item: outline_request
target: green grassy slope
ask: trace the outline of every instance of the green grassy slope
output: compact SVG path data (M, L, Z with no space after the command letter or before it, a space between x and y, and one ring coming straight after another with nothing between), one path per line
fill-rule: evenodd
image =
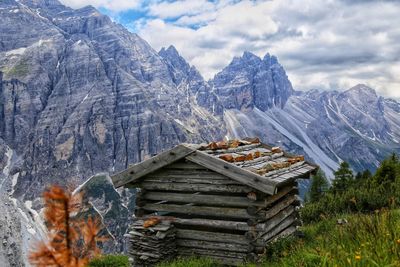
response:
M267 253L264 258L262 263L244 265L248 267L253 266L291 266L380 266L400 266L400 210L393 211L383 210L376 213L367 215L358 214L354 215L346 215L339 217L347 219L348 223L341 225L337 224L337 218L326 219L322 221L305 225L301 229L304 233L304 237L300 238L290 237L279 241L270 246ZM174 262L161 264L159 267L205 267L218 266L218 264L207 259L181 259Z

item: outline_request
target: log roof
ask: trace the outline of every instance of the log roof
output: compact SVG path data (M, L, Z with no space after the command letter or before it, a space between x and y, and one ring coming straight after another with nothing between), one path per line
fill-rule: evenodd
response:
M287 153L278 147L274 147L261 143L257 137L252 139L236 140L217 142L212 142L208 144L182 144L161 153L151 158L134 165L129 166L126 170L116 174L111 177L116 188L130 183L134 183L142 177L148 174L164 167L183 158L226 176L232 179L263 192L271 195L276 193L278 188L293 181L298 178L305 178L319 168L315 165L305 161L303 156L298 156Z

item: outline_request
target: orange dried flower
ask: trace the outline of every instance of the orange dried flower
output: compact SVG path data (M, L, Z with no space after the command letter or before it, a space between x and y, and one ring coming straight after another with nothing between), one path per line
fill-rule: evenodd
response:
M227 154L219 156L219 158L225 161L230 162L234 162L234 160L233 156L229 154Z
M153 217L147 220L143 223L143 227L146 228L151 227L160 223L162 221L159 218Z

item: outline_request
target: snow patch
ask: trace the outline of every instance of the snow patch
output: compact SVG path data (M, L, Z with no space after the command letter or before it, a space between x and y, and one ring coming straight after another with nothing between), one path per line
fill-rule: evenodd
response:
M195 129L192 128L192 127L185 125L182 121L178 119L175 119L173 120L184 128L191 133L195 133Z
M273 111L277 111L279 115L291 119L290 121L294 127L296 131L300 134L304 141L301 140L294 135L285 128L276 120L267 114L256 108L254 110L255 114L256 114L270 124L274 126L274 128L284 135L293 142L304 149L305 153L314 160L314 162L320 166L324 171L328 177L333 178L333 170L337 169L339 165L338 163L334 161L328 156L314 143L302 129L295 121L291 115L284 111L277 108Z
M228 139L240 138L240 133L239 135L238 129L240 129L242 128L245 133L246 137L247 135L246 131L237 118L237 117L234 110L225 110L224 113L224 119L226 123L226 128L227 126L228 133L226 137Z
M10 50L5 53L6 56L12 56L21 55L25 53L26 49L26 47L21 47L21 48Z

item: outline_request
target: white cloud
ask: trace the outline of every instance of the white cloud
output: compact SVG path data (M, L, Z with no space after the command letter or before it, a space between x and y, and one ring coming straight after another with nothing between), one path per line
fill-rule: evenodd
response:
M248 42L256 46L259 41L276 33L278 29L278 25L265 13L265 9L258 9L259 5L251 1L244 1L234 4L218 3L214 5L216 9L192 16L183 16L175 23L168 23L163 20L159 19L150 20L139 28L139 34L151 44L156 49L173 44L184 57L197 67L206 78L209 78L226 65L233 57L241 54L246 47ZM195 30L187 26L187 24L196 24L204 21L205 19L209 19L206 25Z
M190 63L195 65L206 78L210 78L230 62L233 56L239 56L246 50L262 56L268 52L277 56L286 70L296 89L305 90L314 88L337 89L345 89L359 83L365 83L374 87L387 96L400 97L400 70L394 66L400 66L400 15L400 4L395 1L380 1L310 0L248 1L226 1L208 2L201 9L196 3L204 3L204 1L187 1L171 3L162 2L151 5L151 13L159 18L148 20L138 28L138 33L156 49L173 44ZM172 21L164 18L178 18Z
M136 31L156 49L173 44L190 63L196 66L207 79L212 77L231 61L234 56L239 56L246 50L262 56L268 52L277 56L286 70L295 88L299 90L306 90L315 88L334 89L345 89L357 83L364 83L372 86L387 96L400 97L400 70L396 66L400 66L400 15L400 1L307 0L276 0L272 1L256 0L221 0L217 1L197 0L183 0L179 1L161 0L89 0L85 2L74 0L61 0L66 4L75 8L90 4L99 7L103 7L116 12L131 9L140 9L144 14L142 19L123 23ZM119 13L115 13L117 21Z
M69 6L73 8L80 8L89 5L91 5L98 8L101 7L108 9L115 12L138 8L142 1L140 0L87 0L83 1L79 0L60 0L64 5Z
M183 15L195 15L215 9L215 5L210 2L206 0L195 0L197 1L189 0L180 0L175 2L165 2L157 3L150 5L149 10L150 15L156 16L162 18L174 18L179 17Z

